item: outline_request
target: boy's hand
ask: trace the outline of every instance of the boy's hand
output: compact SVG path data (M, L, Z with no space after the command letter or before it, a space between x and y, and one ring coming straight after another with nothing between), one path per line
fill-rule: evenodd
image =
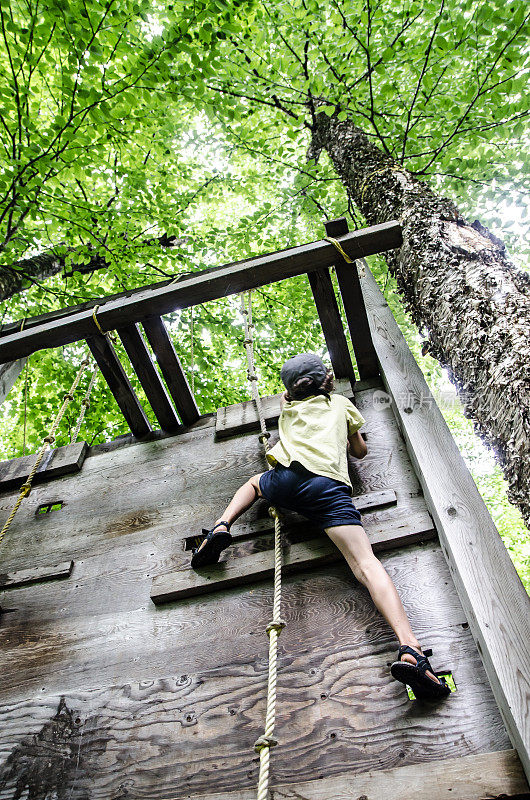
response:
M364 458L367 454L367 446L359 431L358 431L348 438L349 451L352 455L359 459Z

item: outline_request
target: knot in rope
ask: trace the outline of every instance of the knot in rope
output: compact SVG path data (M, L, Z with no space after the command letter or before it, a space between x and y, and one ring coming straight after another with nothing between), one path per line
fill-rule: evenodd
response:
M266 748L270 748L278 745L278 741L275 737L271 736L261 735L256 741L254 745L254 750L259 754L261 750Z
M43 442L50 444L52 444L54 443L56 438L55 435L51 434L44 437Z
M266 632L269 637L272 630L275 630L279 636L281 632L286 626L287 623L281 618L277 618L279 619L274 619L268 624L266 628Z
M265 431L265 432L259 434L258 438L261 444L265 445L267 441L270 437L271 435L269 431Z
M26 482L20 487L20 494L24 497L28 495L31 489L31 484L30 484Z

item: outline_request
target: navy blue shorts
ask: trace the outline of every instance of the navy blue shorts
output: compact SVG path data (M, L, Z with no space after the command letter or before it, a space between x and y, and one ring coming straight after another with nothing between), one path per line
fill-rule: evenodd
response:
M259 480L259 484L263 497L275 506L300 513L317 526L323 529L334 526L347 525L361 525L361 517L352 500L350 487L334 479L314 474L297 462L292 462L288 468L278 463L274 469L262 474Z

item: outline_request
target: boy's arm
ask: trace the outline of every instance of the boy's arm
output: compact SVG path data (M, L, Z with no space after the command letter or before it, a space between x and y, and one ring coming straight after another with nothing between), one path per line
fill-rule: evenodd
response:
M360 431L355 432L355 433L348 437L349 450L352 455L359 459L364 458L367 454L367 447L366 443L362 437Z

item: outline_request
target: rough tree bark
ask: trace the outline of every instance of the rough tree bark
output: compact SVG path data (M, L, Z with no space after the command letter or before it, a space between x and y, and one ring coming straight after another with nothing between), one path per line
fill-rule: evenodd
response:
M321 113L317 117L311 149L312 156L323 149L327 151L349 195L371 225L397 218L402 224L404 241L400 249L387 254L387 262L416 324L428 337L428 351L448 369L459 390L466 415L472 419L479 434L496 452L508 481L510 500L520 508L528 526L530 522L530 401L530 276L519 270L509 261L504 244L477 221L469 224L450 200L436 195L426 183L417 179L386 156L365 133L349 121L340 122Z
M76 248L70 248L66 254L59 256L52 250L47 251L9 265L0 265L0 302L30 287L34 282L39 282L64 271L66 256L73 254L75 260ZM159 237L137 242L134 245L134 252L138 252L139 248L157 246L164 248L175 247L183 243L184 239L169 235L165 233ZM109 264L103 256L95 254L88 263L72 267L70 265L68 275L74 270L86 273L109 268ZM128 243L124 242L124 250Z

